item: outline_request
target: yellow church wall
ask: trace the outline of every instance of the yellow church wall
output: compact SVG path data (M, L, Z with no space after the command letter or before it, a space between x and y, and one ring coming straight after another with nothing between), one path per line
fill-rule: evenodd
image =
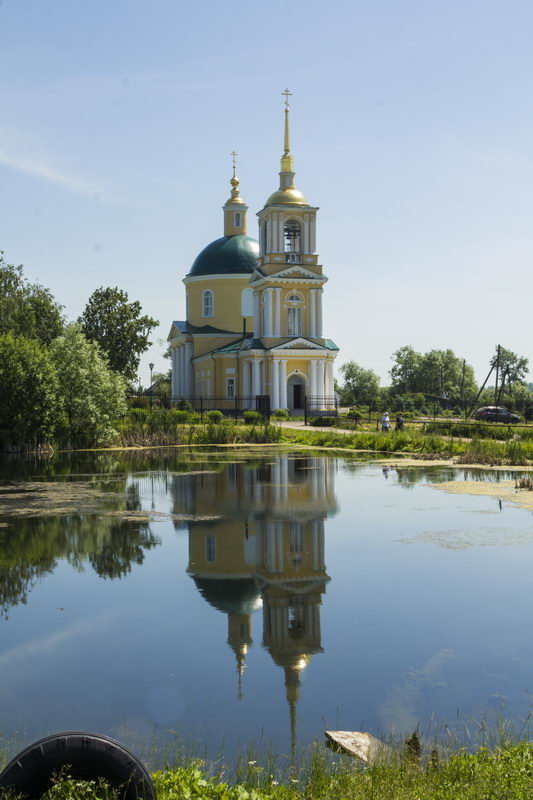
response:
M207 325L238 333L242 331L243 321L241 314L241 294L244 289L248 288L249 276L243 274L243 278L218 278L208 277L201 281L192 280L186 284L188 323L199 327ZM203 292L209 289L213 294L213 316L207 317L203 316ZM253 330L253 315L246 318L248 331Z
M230 357L226 356L215 359L215 392L216 396L227 397L227 378L235 378L234 389L235 396L241 393L240 386L240 377L238 373L238 359L234 356Z
M189 540L189 564L188 571L194 573L201 573L206 575L247 576L253 573L255 566L246 562L245 553L246 529L244 521L229 520L220 522L200 525L196 523L190 527ZM213 511L212 500L209 508Z

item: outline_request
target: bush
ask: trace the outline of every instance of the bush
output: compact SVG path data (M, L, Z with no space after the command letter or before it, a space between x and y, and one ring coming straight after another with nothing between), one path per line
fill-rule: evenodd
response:
M149 408L149 397L142 395L136 395L128 397L128 402L131 409L145 409Z
M191 415L189 411L184 409L176 409L172 411L173 418L176 424L184 424L190 422Z
M260 423L264 420L260 412L252 410L248 410L243 412L243 417L245 424L255 425Z
M285 420L289 418L288 410L284 409L277 409L273 411L273 416L277 419L281 420Z
M309 421L312 426L323 427L334 427L336 420L334 417L323 416L325 417L315 417L309 420Z
M354 420L355 422L359 422L361 418L361 415L359 411L355 408L350 408L346 415L348 419Z
M176 410L187 411L193 411L192 405L186 400L181 399L176 405Z
M220 423L223 419L223 413L219 410L209 410L206 415L207 420L211 423L216 424Z

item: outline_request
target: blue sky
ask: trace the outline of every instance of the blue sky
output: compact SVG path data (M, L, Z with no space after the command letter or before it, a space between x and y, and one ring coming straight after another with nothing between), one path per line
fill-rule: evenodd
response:
M480 381L497 342L533 360L529 321L533 284L533 47L533 6L530 2L478 0L285 1L239 4L169 0L0 0L0 246L9 262L23 263L27 276L48 286L73 320L95 288L118 285L162 323L156 337L165 338L172 320L184 318L183 278L199 250L222 233L222 205L229 194L230 152L237 149L242 194L250 206L250 229L256 235L255 214L277 185L282 142L282 89L292 89L292 142L297 171L296 184L319 211L318 248L329 281L325 296L325 333L342 348L336 365L351 359L376 370L386 383L392 352L406 343L420 350L450 347L472 364ZM148 360L163 368L162 347L156 344L143 359L142 376L146 382Z

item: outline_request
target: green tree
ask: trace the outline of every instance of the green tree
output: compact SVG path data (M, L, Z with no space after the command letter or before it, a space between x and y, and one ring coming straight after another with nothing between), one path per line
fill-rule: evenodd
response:
M463 391L466 400L473 398L477 390L473 367L464 363L464 387L463 383L463 361L450 349L445 350L433 350L421 356L417 380L423 392L449 398L458 404L462 401Z
M47 350L38 341L21 336L16 337L11 333L0 335L0 442L16 445L42 444L52 439L59 416L58 381L54 366Z
M349 405L375 405L379 394L380 377L372 370L363 368L354 361L350 361L340 367L340 371L344 378L344 384L341 389L342 403Z
M516 382L524 382L526 376L529 370L529 364L528 359L517 354L503 347L500 347L499 370L499 380L500 382L505 374L507 384L512 384ZM498 350L491 360L491 366L495 366L498 359Z
M63 327L62 306L56 303L49 290L37 283L30 283L24 278L22 266L15 266L6 262L0 250L0 334L12 333L16 336L24 336L30 339L37 339L47 346L52 340L61 334Z
M397 394L403 394L413 392L423 391L419 382L419 372L422 355L409 346L404 346L393 353L394 364L390 371L392 383L392 387Z
M127 293L117 287L107 288L100 287L91 296L79 320L84 334L89 340L97 342L109 360L110 367L131 382L135 380L141 354L147 350L151 343L148 338L152 329L158 326L158 321L146 315L141 316L142 308L138 301L129 302Z
M110 368L97 343L89 341L85 336L76 322L67 326L63 335L55 340L51 346L51 354L57 371L62 411L62 434L69 442L81 445L99 445L111 443L117 434L113 423L126 412L126 380Z
M412 347L406 346L401 348L393 354L394 364L391 370L392 388L396 395L409 395L415 393L431 394L448 398L460 405L463 395L467 401L475 396L477 390L473 367L465 363L463 372L463 359L459 358L451 349L443 350L432 350L424 354L414 351Z

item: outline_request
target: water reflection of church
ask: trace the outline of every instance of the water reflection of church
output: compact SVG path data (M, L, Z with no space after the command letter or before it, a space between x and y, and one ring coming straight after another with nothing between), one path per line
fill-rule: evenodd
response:
M228 644L235 653L239 678L239 696L248 648L252 643L252 613L263 607L263 644L275 663L284 669L286 694L290 709L292 746L295 747L296 709L300 688L300 675L314 654L321 652L320 607L329 577L326 572L324 548L324 519L337 509L334 491L336 459L275 454L269 461L228 463L220 472L175 477L173 491L176 512L194 515L221 515L221 519L189 522L189 572L202 596L212 605L228 617Z

